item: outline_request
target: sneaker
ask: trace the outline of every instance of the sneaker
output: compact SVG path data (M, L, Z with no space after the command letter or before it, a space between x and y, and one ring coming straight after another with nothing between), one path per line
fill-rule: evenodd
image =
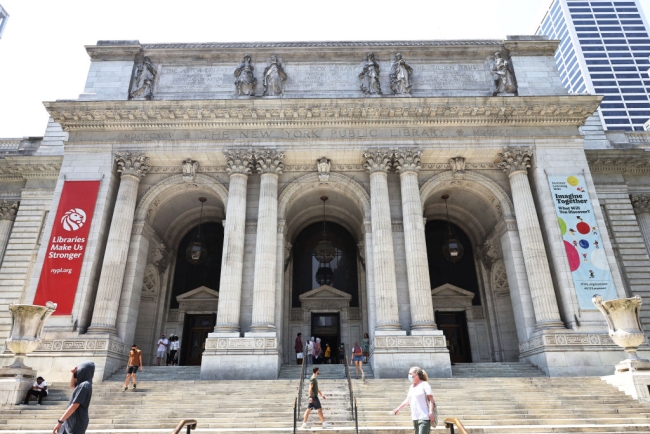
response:
M129 386L124 386L123 391L127 391L128 387Z
M137 387L137 385L135 382L133 385L133 386L134 391Z
M39 403L35 404L38 406L41 406L41 404Z
M322 425L323 428L327 428L332 426L332 424L328 422L323 422Z
M300 428L303 429L309 429L308 424L304 422L303 422Z

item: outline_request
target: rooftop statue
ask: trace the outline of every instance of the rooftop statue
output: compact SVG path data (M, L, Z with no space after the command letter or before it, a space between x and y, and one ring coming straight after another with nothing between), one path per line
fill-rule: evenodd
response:
M495 89L493 93L494 96L503 95L513 95L517 92L517 88L514 76L514 73L510 64L507 60L503 58L499 52L495 53L495 60L491 70L493 78L495 81Z
M369 53L367 57L367 61L364 66L362 72L358 75L362 82L361 83L361 89L365 95L382 95L379 79L380 70L379 65L376 61L373 53Z
M156 68L151 62L150 58L146 56L143 61L136 66L134 74L134 78L132 88L129 94L129 99L142 99L151 100L153 96L153 86L156 75Z
M234 83L236 87L238 96L254 96L255 92L255 86L258 80L254 77L253 68L251 64L251 55L245 55L243 61L234 73L235 78Z
M390 78L391 89L395 95L402 96L410 96L411 87L412 87L410 78L413 70L403 59L401 54L397 53L395 57L395 61L391 67Z
M263 85L264 87L264 96L280 96L283 92L283 83L288 78L281 65L277 60L277 56L271 56L271 62L264 71Z

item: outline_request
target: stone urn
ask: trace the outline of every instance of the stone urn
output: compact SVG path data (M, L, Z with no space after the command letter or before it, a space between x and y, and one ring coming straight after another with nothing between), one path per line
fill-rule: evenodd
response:
M6 341L7 348L15 354L16 358L13 364L8 367L16 370L23 369L29 369L23 363L23 357L37 349L41 342L41 335L45 322L50 315L55 311L57 304L52 302L47 302L46 306L30 305L10 304L9 309L12 315L12 326L10 336Z
M642 302L641 298L637 296L630 298L616 299L604 301L600 295L594 295L591 300L604 316L608 326L609 335L616 344L622 347L628 354L628 358L616 365L617 372L634 371L640 369L650 369L650 361L639 358L636 353L638 348L644 341L645 335L641 327L639 315L640 309Z

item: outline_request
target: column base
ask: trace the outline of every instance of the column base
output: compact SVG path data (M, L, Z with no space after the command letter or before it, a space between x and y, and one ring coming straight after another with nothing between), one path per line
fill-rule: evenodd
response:
M201 364L201 380L273 380L277 379L282 363L282 356L275 333L270 336L265 336L269 333L262 333L248 332L245 337L222 337L215 333L209 334L206 342Z
M117 336L117 332L116 327L110 326L90 326L88 329L87 334L97 335L100 334L107 334L113 336Z
M407 378L409 367L418 366L425 370L430 378L448 378L452 376L449 352L445 344L445 338L441 330L431 334L410 336L400 335L381 335L375 331L375 338L371 346L371 362L375 378Z
M214 329L214 333L217 333L225 335L236 335L235 337L241 336L240 328L237 326L223 325L221 326L217 325Z
M640 371L626 372L618 372L614 375L604 376L600 378L619 390L632 397L642 403L650 403L650 370L638 370Z
M563 332L556 332L548 331L540 333L536 333L528 340L519 344L520 354L519 359L524 362L528 362L538 367L551 377L602 376L612 374L617 364L627 358L627 354L622 348L615 344L607 334L575 333L567 330ZM650 354L650 348L647 344L639 348L638 353L640 357L648 358Z
M20 403L23 401L28 391L32 386L35 380L36 372L30 368L21 369L4 367L6 368L0 368L0 407L11 407Z
M546 330L567 330L564 324L560 321L548 321L546 322L537 322L535 325L534 332L542 332Z

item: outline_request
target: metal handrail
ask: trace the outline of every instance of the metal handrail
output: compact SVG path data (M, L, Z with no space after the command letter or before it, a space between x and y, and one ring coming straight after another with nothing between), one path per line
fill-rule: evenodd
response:
M172 434L177 434L182 430L185 425L187 428L186 434L190 434L191 429L196 429L197 425L197 421L193 419L182 419L177 425Z
M303 353L300 378L298 390L298 394L294 402L293 433L295 434L297 429L297 422L301 406L301 402L305 370L306 365L305 363L306 355Z
M462 423L459 419L455 418L447 418L444 420L445 426L446 428L450 429L450 434L454 434L454 425L457 427L460 434L468 434Z
M349 366L349 360L347 354L345 357L345 370L349 388L351 408L351 413L352 417L355 422L356 432L358 434L358 423L357 414L355 413L356 401L354 397Z
M354 410L355 418L354 416L355 424L355 429L357 434L358 434L359 430L358 425L358 410L357 399L358 398L354 397Z

